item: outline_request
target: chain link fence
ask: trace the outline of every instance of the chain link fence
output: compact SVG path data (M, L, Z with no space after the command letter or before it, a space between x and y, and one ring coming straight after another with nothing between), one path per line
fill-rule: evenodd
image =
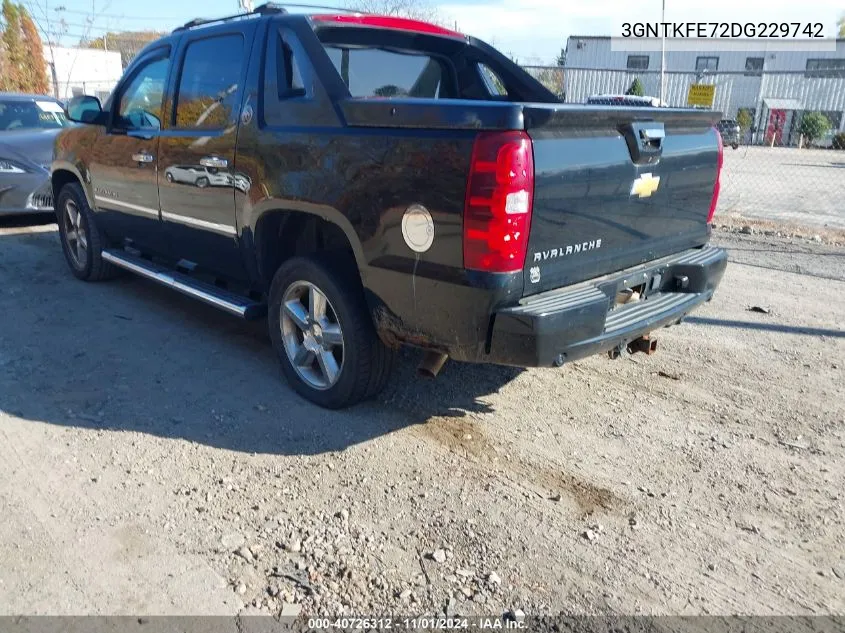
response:
M524 69L548 89L563 100L565 95L564 68L560 66L523 66Z
M723 217L731 215L845 229L845 71L832 71L704 73L667 71L663 76L663 91L660 71L640 71L530 66L524 69L568 103L586 103L592 96L625 95L636 81L645 95L661 99L669 107L686 107L690 86L703 83L714 87L713 109L721 112L724 119L719 126L726 144L718 214ZM614 100L604 99L609 106Z

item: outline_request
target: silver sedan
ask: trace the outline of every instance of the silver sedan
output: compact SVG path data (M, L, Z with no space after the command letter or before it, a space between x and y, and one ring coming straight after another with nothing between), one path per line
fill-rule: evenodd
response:
M53 211L52 192L50 186L50 169L55 138L62 129L70 125L59 102L49 97L0 93L0 215L46 212Z

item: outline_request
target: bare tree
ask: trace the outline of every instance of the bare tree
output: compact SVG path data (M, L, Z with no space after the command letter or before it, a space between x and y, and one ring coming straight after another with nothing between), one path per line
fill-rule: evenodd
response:
M50 57L49 66L55 98L59 98L58 78L56 74L55 54L54 49L62 46L62 40L68 33L68 23L64 18L65 6L61 5L54 7L51 12L48 0L25 0L25 4L34 22L43 36ZM91 31L100 14L107 10L110 4L110 0L106 0L101 7L97 8L97 0L91 0L91 13L85 17L81 41L89 40ZM78 52L72 60L69 75L71 75L78 56Z
M161 31L120 31L114 32L110 31L91 40L82 40L81 45L87 48L120 52L121 62L124 69L136 57L139 52L151 42L156 40L167 34Z
M352 10L369 13L407 18L445 25L445 18L438 11L436 7L427 0L347 0L346 7Z

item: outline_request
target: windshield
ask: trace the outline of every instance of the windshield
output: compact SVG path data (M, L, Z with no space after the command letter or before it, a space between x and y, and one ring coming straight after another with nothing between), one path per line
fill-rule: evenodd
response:
M24 130L29 129L53 129L67 127L69 123L62 108L57 102L49 100L37 100L35 101L0 101L0 131Z

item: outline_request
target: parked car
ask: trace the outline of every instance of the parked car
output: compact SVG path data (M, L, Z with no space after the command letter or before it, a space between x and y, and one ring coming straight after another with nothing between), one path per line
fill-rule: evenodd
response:
M229 186L233 184L233 175L228 172L222 172L213 167L207 167L200 165L179 165L168 167L165 171L165 177L168 182L188 184L201 188L209 186Z
M667 107L666 103L661 101L658 97L629 95L621 94L605 94L601 95L589 96L586 102L589 105L602 105L632 107Z
M839 132L833 129L830 129L818 139L812 143L813 147L824 149L845 149L845 132Z
M722 119L717 123L717 128L722 137L724 145L731 146L735 151L739 147L741 140L741 128L737 121L732 119Z
M127 269L246 319L268 317L269 333L287 379L299 394L323 407L341 408L378 393L386 383L397 347L406 343L426 350L420 372L436 376L446 359L520 366L555 366L599 352L652 351L650 332L675 323L712 296L726 266L726 251L707 245L718 194L723 149L714 126L720 115L709 111L565 105L515 63L480 40L421 21L370 15L291 14L267 5L243 18L190 23L142 50L103 107L92 97L77 98L67 108L74 119L88 123L59 137L53 175L62 247L72 273L93 282ZM212 162L217 168L241 174L230 187L188 187L167 181L168 168ZM161 98L137 101L140 86ZM154 116L136 116L138 107Z
M52 190L50 179L50 166L53 155L53 145L58 132L70 125L60 104L54 99L42 96L5 93L0 93L0 215L45 212L53 211Z

